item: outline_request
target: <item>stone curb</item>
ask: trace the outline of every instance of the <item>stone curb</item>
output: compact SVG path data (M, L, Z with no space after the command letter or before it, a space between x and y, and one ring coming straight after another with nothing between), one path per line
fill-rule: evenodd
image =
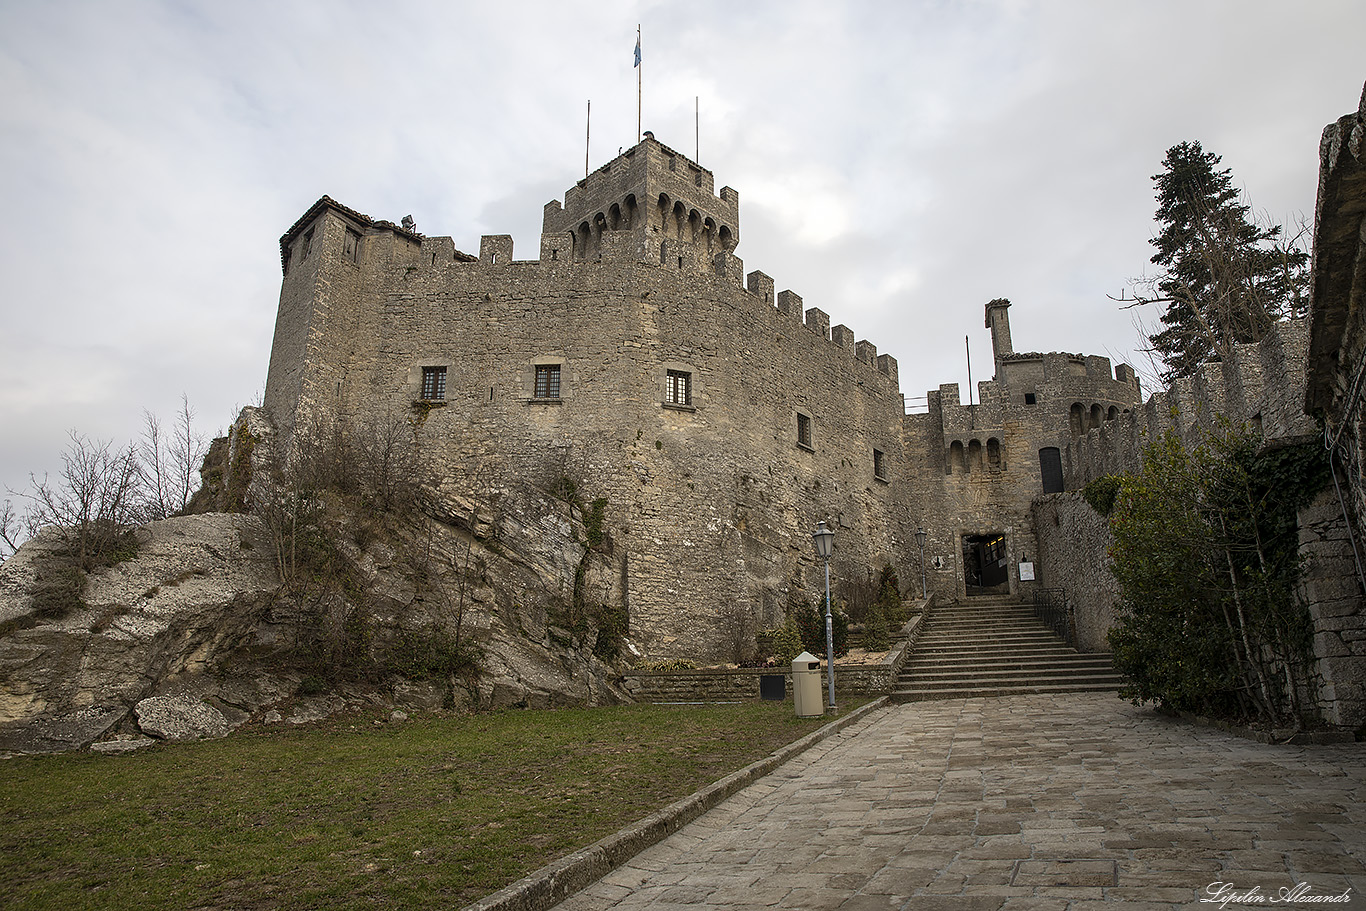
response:
M545 866L512 884L466 907L463 911L545 911L620 866L640 852L662 840L719 803L808 749L889 703L888 697L883 696L761 759L589 846Z

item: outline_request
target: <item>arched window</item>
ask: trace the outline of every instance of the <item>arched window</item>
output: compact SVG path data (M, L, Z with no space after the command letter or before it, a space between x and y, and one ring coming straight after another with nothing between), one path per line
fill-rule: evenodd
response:
M684 238L683 230L687 220L687 211L682 202L680 201L675 203L672 211L674 221L672 229L676 237L681 240Z
M984 470L983 455L983 448L980 441L974 439L969 442L968 449L968 472L971 473L975 472L979 473Z
M1102 422L1102 410L1100 404L1093 404L1090 413L1090 428L1095 429L1100 427Z
M1111 406L1108 411L1107 416L1107 420L1113 421L1118 417L1119 411L1116 406Z
M946 474L965 474L967 470L965 461L963 444L959 441L955 440L950 445L948 470Z
M582 222L577 231L575 237L575 246L574 257L576 261L583 262L587 260L591 234L591 230L588 222Z
M1002 468L1001 451L999 440L995 438L988 438L986 450L988 468L997 472Z

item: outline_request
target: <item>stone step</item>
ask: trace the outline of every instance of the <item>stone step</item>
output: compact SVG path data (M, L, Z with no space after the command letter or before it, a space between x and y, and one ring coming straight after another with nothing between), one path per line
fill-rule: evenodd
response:
M1030 668L987 668L969 672L959 669L944 670L930 669L919 672L901 681L913 685L936 683L970 684L979 682L1005 680L1036 680L1042 678L1066 679L1070 678L1092 680L1098 678L1119 680L1120 676L1110 667L1073 667L1065 665L1053 665Z
M949 642L960 643L982 642L1011 639L1018 640L1029 640L1055 636L1050 630L1036 628L1028 630L1003 630L999 632L976 632L966 633L950 630L928 631L916 640L918 642Z
M1035 616L1032 609L1015 601L948 605L931 615L894 687L892 697L895 702L1029 693L1118 692L1124 679L1114 671L1111 656L1105 653L1079 653L1060 639Z
M891 694L891 702L898 703L932 700L979 697L991 697L1028 694L1061 693L1118 692L1119 684L1107 682L1094 684L1085 682L1068 681L1056 684L1031 683L1007 686L966 686L955 689L925 689L910 687L897 687Z
M1079 655L1074 658L1066 655L1025 656L1015 655L1004 655L999 657L986 659L950 657L937 658L929 657L917 661L915 665L908 665L907 670L915 674L932 671L945 672L959 670L966 672L982 669L998 670L1015 668L1022 669L1032 669L1042 667L1071 667L1079 670L1093 668L1114 669L1110 656L1094 657Z
M922 636L950 634L967 635L991 635L1000 632L1049 631L1050 628L1035 618L1027 621L1017 620L986 622L961 623L955 624L930 622L922 633Z
M980 639L967 639L961 642L954 639L937 639L933 641L916 643L912 656L933 651L963 651L963 653L979 653L979 651L1012 651L1036 649L1047 650L1076 651L1052 633L1023 639L1002 639L998 642L985 642Z

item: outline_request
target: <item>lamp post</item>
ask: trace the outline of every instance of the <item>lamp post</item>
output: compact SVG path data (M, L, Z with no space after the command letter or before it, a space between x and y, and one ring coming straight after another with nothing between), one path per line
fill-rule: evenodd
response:
M812 536L817 555L824 560L825 568L825 629L826 633L829 705L831 711L835 710L834 655L833 646L833 627L829 577L829 563L833 550L834 532L829 529L824 521L820 521Z
M922 599L927 599L927 594L925 570L924 559L924 547L927 537L927 533L923 527L918 527L915 537L917 541L920 551L920 566L922 578Z

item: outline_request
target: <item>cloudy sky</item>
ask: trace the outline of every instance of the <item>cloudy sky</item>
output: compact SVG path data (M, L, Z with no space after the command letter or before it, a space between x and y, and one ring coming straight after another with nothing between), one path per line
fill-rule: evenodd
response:
M635 27L643 26L644 126L741 193L741 257L899 360L902 392L916 397L944 382L966 383L964 336L971 336L975 380L986 379L991 357L982 304L1009 297L1016 349L1100 353L1148 370L1131 314L1107 299L1143 273L1152 249L1152 178L1171 144L1194 139L1221 156L1253 203L1277 221L1312 218L1321 127L1357 106L1366 72L1366 4L1356 0L1145 0L897 0L641 0L606 3L310 0L43 0L0 0L0 491L25 488L29 472L57 471L68 431L122 441L138 435L144 408L170 418L183 392L210 436L263 390L280 279L277 238L323 193L378 219L414 215L419 229L477 254L480 234L512 233L518 259L536 256L542 207L583 175L585 104L591 99L594 168L636 141Z

